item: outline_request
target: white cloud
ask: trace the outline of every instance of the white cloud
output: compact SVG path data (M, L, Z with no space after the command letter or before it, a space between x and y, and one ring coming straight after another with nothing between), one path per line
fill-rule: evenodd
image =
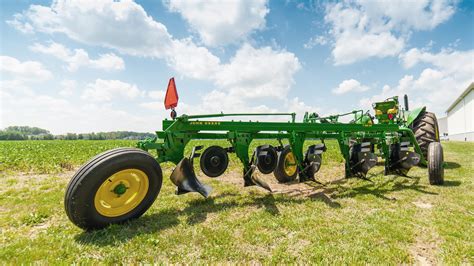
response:
M217 86L232 92L233 94L248 98L269 97L284 98L293 83L293 75L299 70L301 66L298 59L293 53L282 50L276 51L269 47L265 47L257 49L245 43L237 52L235 56L231 58L229 63L222 66L220 71L216 74L215 81Z
M45 68L42 63L35 61L26 61L22 62L17 59L13 57L7 56L0 56L0 72L2 75L2 79L9 78L20 81L35 82L45 81L51 79L53 75L50 71Z
M86 0L70 1L58 0L52 2L51 6L31 5L28 10L14 16L12 21L15 21L15 25L24 25L29 24L36 31L47 33L62 33L73 39L84 43L100 45L115 49L126 54L160 56L171 46L171 37L168 33L166 27L162 24L153 20L145 11L141 6L131 1L122 1L118 2L109 0L90 1Z
M174 39L168 32L166 27L149 16L141 6L131 1L119 1L107 0L89 1L85 0L73 1L58 0L53 2L51 6L31 5L29 9L20 14L15 14L10 24L18 29L26 25L31 25L32 30L47 33L62 33L75 40L83 43L101 46L114 49L124 54L165 59L169 65L183 75L189 77L202 79L217 67L220 60L205 48L197 46L188 39L180 40ZM112 61L110 55L104 58L98 66L102 66Z
M444 49L437 53L433 53L414 48L399 56L405 68L410 68L419 63L427 63L432 65L442 70L448 74L453 75L460 75L473 74L473 66L474 50L464 51L460 51L449 49Z
M55 57L69 64L68 65L67 69L72 72L75 71L81 67L86 67L105 70L109 71L112 70L123 70L125 66L123 59L112 53L101 54L98 59L90 59L88 53L82 49L76 49L72 51L63 45L52 41L49 45L44 45L37 43L29 47L31 50L37 52L50 55Z
M143 92L138 89L136 85L124 82L117 80L106 80L98 79L93 83L88 83L82 95L82 98L96 102L103 102L110 101L118 96L127 98L132 99L143 95Z
M347 33L340 36L336 41L335 46L332 52L336 65L342 65L354 63L354 62L371 57L376 57L381 58L390 56L394 56L400 53L404 46L404 40L396 37L389 33L384 32L377 34L371 34Z
M30 34L34 32L33 26L29 23L20 21L23 19L23 15L19 14L15 14L12 20L7 20L6 23L21 32L25 34Z
M21 87L8 88L8 90L0 90L0 99L1 103L0 114L0 128L15 125L25 125L41 127L49 130L54 134L63 134L69 132L91 132L125 130L132 130L142 132L153 132L160 128L160 122L166 114L161 101L160 108L153 112L149 112L144 115L140 107L130 100L125 104L116 104L109 102L97 102L79 97L58 97L46 94L45 90L38 89L35 83L34 90L23 84ZM64 80L57 89L60 91L67 85L72 85L76 86L72 80ZM122 92L133 98L134 93L126 92ZM0 87L4 88L4 81L0 80ZM123 94L120 92L114 91L114 94Z
M327 37L320 35L310 38L303 46L306 49L311 49L316 46L319 45L324 46L322 45L326 45L329 41Z
M402 96L408 93L412 107L422 106L426 105L429 111L436 112L441 117L449 106L474 79L474 64L472 60L474 57L474 50L463 51L447 50L443 50L438 53L433 53L426 51L421 51L415 48L400 56L404 66L408 68L420 63L422 63L430 65L422 71L418 77L411 75L405 75L396 86L385 85L381 92L369 98L361 100L361 106L369 106L370 102L383 100L390 96Z
M61 85L61 89L59 92L60 95L65 97L73 95L77 87L77 82L74 80L64 80L59 84Z
M210 79L219 68L220 60L205 48L196 46L190 39L186 39L184 40L174 40L173 43L172 54L166 58L169 66L184 76L185 76L197 79Z
M335 94L344 94L350 92L362 92L366 91L370 89L368 86L363 85L358 81L354 79L348 79L350 80L345 80L341 82L338 86L331 91Z
M371 57L377 57L381 58L398 55L403 49L411 30L429 30L446 21L454 14L453 1L445 0L403 1L377 1L355 0L332 4L328 4L326 8L325 22L331 26L330 34L334 40L334 45L332 53L335 65L341 65L348 64Z
M71 1L57 0L49 7L34 5L20 15L13 18L20 22L31 24L36 31L51 33L63 33L73 39L86 43L103 46L115 49L120 52L132 55L153 57L165 59L170 67L176 70L182 76L214 82L219 89L245 95L249 97L283 97L293 82L292 76L300 67L300 63L294 54L283 50L277 50L267 47L257 49L245 43L228 64L224 64L205 47L200 47L193 43L191 39L174 39L167 31L166 27L146 14L141 6L133 2L115 2L111 0L91 1ZM251 8L253 12L265 14L262 8L266 10L266 1L259 2L250 1L233 3L244 9L238 12L245 12L250 6L257 5L256 9ZM71 52L55 44L58 56L66 58ZM170 6L179 2L169 2ZM233 17L228 14L223 17Z
M226 45L243 39L254 31L265 27L265 17L269 10L267 6L267 0L229 0L225 1L213 0L199 0L195 1L175 0L169 0L165 2L171 11L179 12L184 19L188 22L192 29L198 33L201 39L206 45L213 46Z
M2 119L0 119L0 129L12 125L25 125L41 127L49 130L54 134L63 134L69 132L94 132L103 131L132 130L144 132L152 132L156 130L156 124L148 122L153 121L159 122L164 114L156 112L145 117L122 109L119 107L115 108L111 106L102 104L96 104L88 102L75 102L71 100L53 97L48 95L36 94L32 97L19 97L22 95L9 95L1 94L4 105L2 108Z
M165 96L166 92L162 90L154 90L152 91L148 91L148 97L155 100L164 101Z
M72 39L83 43L110 48L124 54L162 59L166 60L169 66L177 71L177 75L212 82L215 87L213 91L203 95L201 103L192 105L180 103L180 112L198 113L216 112L267 111L288 110L286 96L293 82L293 76L302 66L294 54L285 50L268 47L256 48L245 42L227 64L223 63L206 48L196 45L191 38L177 39L170 35L164 25L147 15L143 8L134 2L116 2L111 0L89 1L69 1L57 0L50 6L33 5L26 11L14 17L15 25L31 25L33 31L51 34L64 34ZM115 97L136 98L145 94L134 85L115 80L105 80L97 79L94 83L87 84L81 98L89 103L111 101ZM270 97L279 99L282 104L277 108L270 108L264 105L256 105L248 98L259 98L266 99ZM157 103L151 102L138 104L145 108L162 108L161 95L153 94ZM73 52L56 46L58 57L65 58ZM66 90L63 94L71 93ZM252 1L245 5L252 5Z

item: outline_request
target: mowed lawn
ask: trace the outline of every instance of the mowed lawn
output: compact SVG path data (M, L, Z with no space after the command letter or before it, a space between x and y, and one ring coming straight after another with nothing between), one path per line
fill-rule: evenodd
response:
M313 182L285 185L277 184L271 175L263 176L275 190L273 194L256 187L243 188L237 159L232 154L230 167L224 176L213 179L200 176L201 180L214 188L211 196L206 200L197 193L175 196L173 185L168 178L172 169L170 164L163 165L164 182L161 192L153 206L140 218L124 225L114 225L100 231L86 232L74 226L68 219L64 211L63 202L67 183L78 167L92 156L107 149L122 146L134 146L134 141L22 141L18 142L0 142L0 262L13 264L33 262L67 263L78 262L92 263L100 261L111 263L118 262L207 263L280 263L383 264L419 263L474 264L474 143L456 142L443 142L446 165L444 186L429 186L426 169L416 167L409 172L410 177L383 176L380 165L368 172L372 182L358 179L344 179L342 161L335 143L328 142L328 151L324 156L322 169L317 175L324 186ZM205 141L199 144L211 145Z

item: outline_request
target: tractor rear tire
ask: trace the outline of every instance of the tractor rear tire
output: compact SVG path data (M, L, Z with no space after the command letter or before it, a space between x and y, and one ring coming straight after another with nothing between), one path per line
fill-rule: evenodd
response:
M288 145L283 148L283 149L278 155L277 164L273 172L275 177L281 183L285 183L293 181L296 179L298 173L298 169L295 158L290 146Z
M413 122L412 130L415 136L417 142L420 148L425 159L427 160L429 159L428 148L431 142L440 142L439 135L439 131L438 122L436 117L434 113L428 112L422 112Z
M64 201L66 213L71 221L77 226L85 230L100 229L112 224L121 223L140 217L154 202L162 186L162 170L157 161L148 153L140 149L132 148L118 148L110 150L98 155L82 166L75 174L68 185Z
M443 150L441 144L438 142L431 142L428 148L428 165L429 181L431 185L442 185L444 182L444 165L443 167L444 161Z

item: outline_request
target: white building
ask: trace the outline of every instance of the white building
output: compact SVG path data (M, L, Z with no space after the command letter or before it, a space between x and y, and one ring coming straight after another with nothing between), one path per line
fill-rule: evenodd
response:
M443 116L445 117L437 118L438 122L438 127L439 133L441 140L447 140L448 138L448 127L447 116Z
M453 103L447 110L447 117L448 139L451 140L474 141L474 83L471 83L468 87Z

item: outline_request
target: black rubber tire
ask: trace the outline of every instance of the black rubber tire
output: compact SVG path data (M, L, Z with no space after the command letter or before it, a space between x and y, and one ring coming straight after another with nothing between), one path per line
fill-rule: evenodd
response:
M153 203L161 190L162 182L162 171L160 166L156 160L148 153L140 149L132 148L119 148L110 150L98 155L83 165L75 174L70 181L67 188L64 201L66 213L69 219L77 226L85 230L100 229L112 224L121 223L140 217ZM119 171L131 168L142 170L147 176L149 183L149 187L144 199L134 209L127 213L116 217L107 217L99 214L95 208L94 201L95 194L102 183L110 176Z
M428 112L422 112L414 121L412 126L412 130L414 134L418 144L419 145L425 159L428 160L428 147L430 143L435 142L439 142L439 129L437 119L434 113Z
M229 163L229 160L227 152L225 149L219 146L214 145L209 147L201 154L200 161L200 167L203 173L207 176L212 177L212 178L217 177L223 174L227 168ZM214 155L213 154L218 156L222 161L221 161L218 169L212 169L211 161L211 155Z
M428 151L428 165L429 181L431 185L442 185L444 182L444 160L443 149L441 143L437 142L433 142L429 144Z
M294 174L290 176L285 173L284 168L284 161L285 157L287 154L292 152L291 147L288 145L283 148L283 150L278 153L278 159L277 164L273 172L275 177L278 181L278 182L283 183L294 181L296 178L298 173L298 169L296 170Z

